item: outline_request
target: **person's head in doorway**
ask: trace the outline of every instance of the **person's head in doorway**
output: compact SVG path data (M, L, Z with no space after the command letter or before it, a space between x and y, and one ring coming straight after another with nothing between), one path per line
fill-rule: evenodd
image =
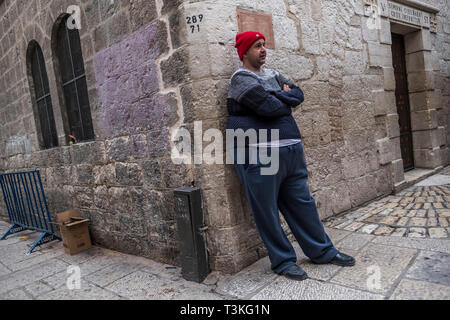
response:
M261 68L264 63L266 58L265 37L262 33L253 31L246 31L236 35L236 43L235 47L238 52L240 60L243 61L243 66L248 69L257 72L261 72Z

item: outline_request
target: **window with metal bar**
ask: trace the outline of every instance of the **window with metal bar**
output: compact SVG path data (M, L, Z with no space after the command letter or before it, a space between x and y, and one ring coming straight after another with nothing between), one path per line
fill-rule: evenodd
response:
M63 93L70 133L69 134L75 137L77 141L85 141L94 140L94 134L88 95L84 65L82 54L79 32L76 28L70 30L67 26L67 20L69 16L62 20L57 33L57 52L59 63Z
M34 87L37 110L37 116L39 119L40 129L42 136L42 148L50 148L58 146L58 141L50 93L49 84L42 51L38 43L34 43L32 48L31 57L31 70Z

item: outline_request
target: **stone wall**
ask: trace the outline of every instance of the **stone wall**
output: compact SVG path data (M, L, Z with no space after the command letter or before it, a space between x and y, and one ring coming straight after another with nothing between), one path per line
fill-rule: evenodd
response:
M202 1L186 0L180 8L182 15L169 20L179 22L170 27L186 45L185 49L189 57L190 81L181 87L185 121L202 120L204 130L212 127L224 129L226 118L225 103L229 78L240 65L234 46L235 35L239 31L236 10L241 9L272 14L275 43L275 50L268 50L267 67L277 69L301 87L305 94L305 102L293 113L302 133L308 165L310 191L317 202L321 218L325 218L355 207L380 196L390 194L395 186L404 183L403 164L401 156L398 118L395 99L395 80L393 72L389 20L381 18L381 28L373 30L368 27L369 15L362 0L312 0L254 1L246 0ZM205 211L208 223L208 245L213 269L231 272L240 270L266 253L256 232L248 204L233 165L196 165L197 184L203 189ZM437 168L448 163L448 124L448 46L449 40L447 14L448 9L444 1L432 2L432 6L438 6L440 11L437 16L437 33L431 33L433 68L426 71L435 75L436 93L444 99L434 107L441 115L439 127L434 123L440 138L432 152L443 154L431 167L419 161L417 167ZM199 29L192 30L186 18L200 15L204 17Z
M18 171L37 168L41 171L51 214L78 207L82 215L91 219L90 228L94 242L109 248L140 255L171 263L178 263L178 242L173 206L173 188L191 184L192 178L184 166L174 166L170 158L170 127L177 122L182 111L181 97L177 83L166 79L171 76L160 72L179 57L179 51L173 49L170 33L168 17L177 11L177 5L172 1L137 0L45 1L6 1L0 5L0 63L2 76L0 82L0 172ZM69 146L61 114L64 102L62 92L55 76L58 70L54 52L54 35L58 22L71 4L81 7L81 24L80 35L96 141ZM43 50L60 147L44 150L39 146L30 88L32 82L26 59L27 46L33 40L37 41ZM1 217L8 218L2 200ZM186 66L182 63L177 65L178 71Z

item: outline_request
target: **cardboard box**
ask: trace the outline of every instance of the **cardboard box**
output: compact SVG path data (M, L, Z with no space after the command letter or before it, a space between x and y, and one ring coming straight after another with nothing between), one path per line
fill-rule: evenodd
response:
M65 252L71 255L73 255L91 248L91 241L88 228L89 219L81 218L77 210L71 210L57 214L57 223L60 227L60 231L62 239Z

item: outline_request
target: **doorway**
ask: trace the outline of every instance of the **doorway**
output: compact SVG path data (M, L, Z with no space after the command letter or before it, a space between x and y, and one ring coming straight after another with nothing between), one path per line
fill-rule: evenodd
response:
M400 138L401 156L402 154L404 172L414 169L414 158L412 137L410 109L408 87L405 52L404 37L399 34L392 33L392 47L391 45L392 52L393 66L394 70L396 87L395 92L397 111L399 116Z

